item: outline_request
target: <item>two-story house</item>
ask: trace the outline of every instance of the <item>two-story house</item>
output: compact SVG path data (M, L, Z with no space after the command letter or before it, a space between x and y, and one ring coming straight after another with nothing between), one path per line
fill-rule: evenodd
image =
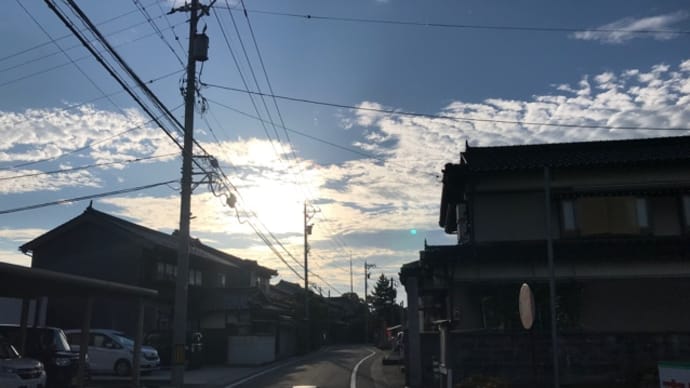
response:
M559 371L563 382L602 381L634 381L647 372L653 373L659 360L690 360L690 137L663 138L491 147L466 147L458 163L444 166L439 226L447 233L457 235L456 246L425 246L419 261L403 265L401 279L407 289L409 311L408 382L416 387L432 380L430 356L438 353L438 337L432 335L435 320L450 320L451 363L456 381L472 374L497 374L519 383L547 381L552 373L550 332L548 244L550 235L553 252ZM522 282L532 286L536 302L536 322L530 332L522 328L518 311L518 294Z
M144 331L172 329L178 243L177 233L168 234L147 228L97 210L90 205L83 213L20 247L20 251L32 255L32 267L51 270L154 289L158 290L158 297L145 308ZM256 261L242 259L203 244L197 239L191 241L188 283L188 318L187 327L191 330L200 330L206 334L207 361L214 362L236 361L231 355L229 347L233 337L242 336L244 340L255 341L245 337L260 337L267 349L259 359L279 357L275 343L280 335L282 322L288 319L286 311L277 306L267 297L270 279L278 273L274 270L261 266ZM91 327L115 329L132 333L135 323L130 314L133 308L126 302L102 299L95 302ZM80 327L80 311L73 311L81 305L66 299L49 298L45 323L64 328ZM289 329L283 336L294 335L294 329Z

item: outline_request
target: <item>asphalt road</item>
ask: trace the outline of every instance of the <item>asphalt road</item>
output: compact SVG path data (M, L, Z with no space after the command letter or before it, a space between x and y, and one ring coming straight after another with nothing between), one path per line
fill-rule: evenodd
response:
M256 388L260 387L273 388L291 388L299 385L333 388L402 388L399 371L395 366L383 366L381 361L384 354L371 346L349 346L331 347L263 373L248 380L229 385L227 388ZM356 376L352 373L357 367Z

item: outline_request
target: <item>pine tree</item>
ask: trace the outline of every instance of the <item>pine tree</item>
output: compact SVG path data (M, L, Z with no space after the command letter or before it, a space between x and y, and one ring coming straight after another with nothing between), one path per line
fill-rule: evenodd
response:
M376 318L381 322L391 323L394 318L393 315L397 296L397 292L392 279L390 279L381 274L374 287L371 297L371 301Z

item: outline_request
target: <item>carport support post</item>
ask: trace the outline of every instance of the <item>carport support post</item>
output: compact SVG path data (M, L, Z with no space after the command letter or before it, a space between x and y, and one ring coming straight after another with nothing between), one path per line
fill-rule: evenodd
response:
M81 335L80 339L79 362L77 376L77 387L82 388L85 386L86 367L86 356L88 351L88 347L90 334L90 328L93 305L94 300L93 296L88 296L85 305L82 321Z
M28 322L29 305L30 301L28 298L23 298L22 303L20 321L20 352L23 357L25 355L27 326Z
M134 345L133 354L132 382L133 387L139 387L140 381L140 370L141 350L143 338L144 314L144 304L143 299L139 298L137 302L138 304L138 310L137 321Z

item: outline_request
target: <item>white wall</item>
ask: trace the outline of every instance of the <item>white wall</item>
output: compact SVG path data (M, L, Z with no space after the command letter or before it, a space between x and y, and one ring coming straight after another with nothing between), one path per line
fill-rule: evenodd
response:
M237 365L258 365L268 363L275 360L275 336L228 336L228 342L227 363Z

